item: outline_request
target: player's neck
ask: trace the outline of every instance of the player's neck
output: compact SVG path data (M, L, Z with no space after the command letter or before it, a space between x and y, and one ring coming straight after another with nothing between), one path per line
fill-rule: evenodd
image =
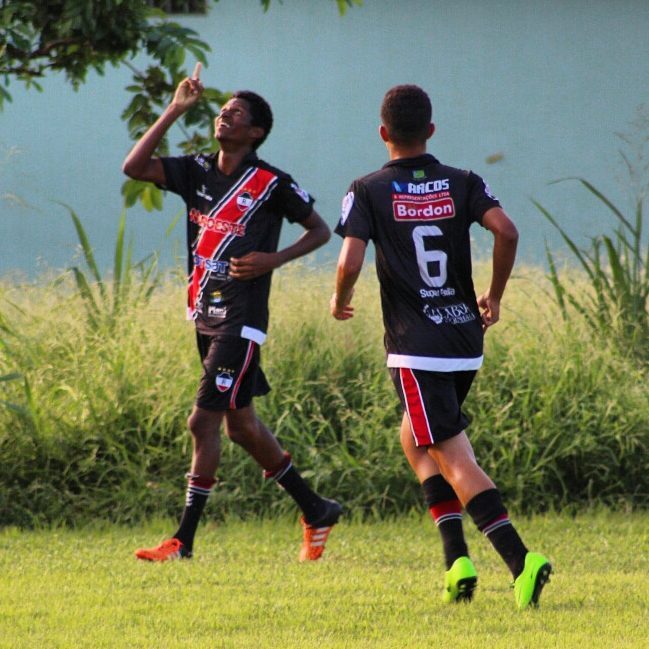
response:
M386 143L390 161L391 160L396 160L404 158L411 158L420 156L426 154L426 144L404 145L399 145L392 142Z
M252 150L250 147L230 147L222 147L218 154L217 163L219 170L224 174L229 175L238 169L242 161Z

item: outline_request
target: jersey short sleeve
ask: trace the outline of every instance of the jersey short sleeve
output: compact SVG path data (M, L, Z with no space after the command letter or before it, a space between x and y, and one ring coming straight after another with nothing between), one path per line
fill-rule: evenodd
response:
M304 221L311 214L315 200L311 195L297 184L289 174L281 174L277 185L273 192L271 201L276 210L284 216L291 223Z
M186 203L190 203L191 180L190 178L192 165L200 164L197 156L187 155L189 156L169 157L162 157L161 160L165 174L165 183L162 188L171 192L179 195L184 199Z
M467 187L468 191L467 196L469 217L472 222L474 221L482 225L482 218L487 211L494 207L500 207L500 203L496 196L492 193L487 183L479 176L470 171L468 173Z
M343 199L341 210L341 217L334 231L341 237L352 237L360 239L367 242L372 238L373 234L371 211L371 207L367 190L364 184L357 179L352 184Z

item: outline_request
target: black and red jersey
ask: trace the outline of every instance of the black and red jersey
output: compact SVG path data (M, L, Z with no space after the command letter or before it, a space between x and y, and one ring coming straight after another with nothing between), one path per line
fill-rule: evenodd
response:
M234 280L229 274L230 257L240 257L252 251L273 252L277 250L283 217L294 223L302 221L311 214L314 199L297 185L290 175L265 163L253 152L246 157L239 168L232 175L225 175L218 169L217 154L162 158L166 181L165 188L181 196L187 207L188 285L188 318L196 321L197 328L201 333L237 335L262 344L265 339L268 322L268 300L271 282L271 273L249 281Z
M500 204L483 180L472 172L443 165L430 154L417 157L390 161L379 170L353 182L343 201L342 216L335 230L337 234L374 242L376 250L376 266L380 287L389 367L404 367L433 371L477 370L482 364L483 334L473 284L469 229L473 222L481 223L485 211Z

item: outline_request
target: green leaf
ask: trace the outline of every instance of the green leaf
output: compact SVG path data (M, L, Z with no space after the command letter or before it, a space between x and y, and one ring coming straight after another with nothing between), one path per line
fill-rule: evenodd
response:
M90 244L86 233L79 218L73 209L64 203L56 201L68 210L73 221L86 263L97 283L103 298L105 298L105 289L102 278L95 260L93 250Z

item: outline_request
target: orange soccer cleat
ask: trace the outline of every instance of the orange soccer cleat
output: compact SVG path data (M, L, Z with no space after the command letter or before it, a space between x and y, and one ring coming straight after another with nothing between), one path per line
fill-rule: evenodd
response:
M303 529L303 542L298 559L302 562L307 561L314 561L320 559L325 549L325 545L332 528L337 522L342 512L342 508L340 504L333 500L325 499L326 507L325 513L316 521L312 524L308 524L303 517L300 519Z
M135 551L135 555L138 559L150 561L161 562L177 559L187 558L191 558L192 553L186 549L182 542L174 537L163 542L155 548L141 548Z

